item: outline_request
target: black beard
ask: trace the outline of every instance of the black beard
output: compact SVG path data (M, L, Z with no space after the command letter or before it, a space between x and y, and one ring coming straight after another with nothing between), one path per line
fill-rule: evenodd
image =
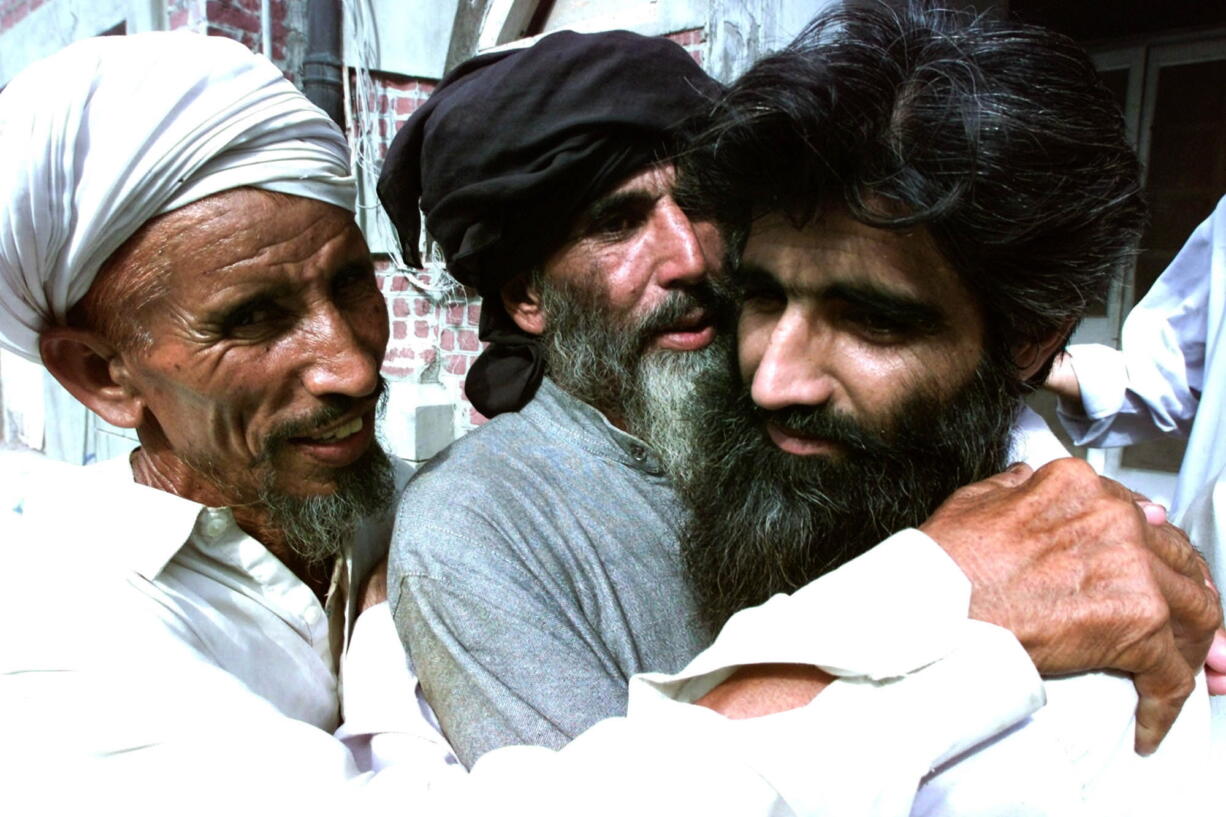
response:
M899 530L920 524L957 488L999 472L1005 468L1011 429L1020 406L1003 368L984 359L968 383L951 395L914 394L879 429L869 429L823 407L766 412L754 404L732 361L698 387L696 462L678 488L693 514L680 543L685 572L697 600L701 620L714 635L734 612L763 602L776 593L789 593L862 553ZM778 425L841 444L841 457L791 455L779 449L766 434L767 418Z
M656 335L674 325L699 307L718 320L728 308L707 282L674 291L649 314L632 321L618 321L610 315L602 292L564 281L539 284L547 330L542 334L547 373L560 388L610 417L620 419L625 430L649 444L660 458L665 471L674 476L694 462L692 411L695 385L722 367L725 353L720 349L723 337L702 350L678 351L649 348Z

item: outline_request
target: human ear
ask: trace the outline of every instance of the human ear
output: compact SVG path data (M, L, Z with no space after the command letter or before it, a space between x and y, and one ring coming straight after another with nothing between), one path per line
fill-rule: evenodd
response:
M541 305L540 294L535 286L530 282L528 273L521 273L502 287L500 295L504 309L521 330L532 335L539 335L544 332L546 321Z
M1044 368L1064 346L1072 331L1075 321L1069 319L1057 330L1041 340L1029 341L1016 346L1012 353L1014 364L1017 368L1019 379L1024 382L1028 381Z
M113 345L93 331L67 327L53 327L40 334L40 351L44 364L54 377L77 399L93 412L112 425L124 428L137 428L142 422L144 401L131 385L126 362Z

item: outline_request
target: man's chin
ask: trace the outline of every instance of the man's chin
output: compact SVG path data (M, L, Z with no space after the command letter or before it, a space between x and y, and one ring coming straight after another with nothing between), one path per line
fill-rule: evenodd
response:
M352 465L309 478L295 477L291 482L282 475L270 474L261 490L260 503L267 509L270 520L283 534L286 540L300 556L312 561L321 561L339 553L363 519L380 511L390 503L394 492L394 472L389 458L376 442Z

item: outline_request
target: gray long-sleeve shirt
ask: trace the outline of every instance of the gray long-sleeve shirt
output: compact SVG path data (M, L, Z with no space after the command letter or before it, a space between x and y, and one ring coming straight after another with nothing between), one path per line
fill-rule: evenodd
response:
M466 766L501 745L523 743L559 748L596 721L625 713L627 681L637 671L678 671L707 643L681 579L677 541L684 513L654 454L642 441L613 427L597 410L573 398L547 380L523 411L499 416L449 447L415 475L400 504L389 564L389 595L399 632L444 731Z

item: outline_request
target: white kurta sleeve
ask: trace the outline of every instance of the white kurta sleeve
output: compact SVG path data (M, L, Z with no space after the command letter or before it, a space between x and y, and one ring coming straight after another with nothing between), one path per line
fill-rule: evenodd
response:
M941 760L1020 721L1042 704L1041 686L1024 652L1008 632L965 619L970 586L943 551L920 532L908 531L798 593L736 616L716 643L679 675L636 678L628 717L601 722L561 751L512 746L488 754L469 773L449 762L437 743L424 739L379 772L361 772L344 741L285 715L191 646L190 634L169 630L140 597L121 616L114 599L80 600L106 617L82 615L82 607L47 604L24 609L25 619L6 607L6 620L56 619L64 628L25 627L15 640L6 637L0 665L0 706L6 727L0 741L1 796L20 813L65 813L111 803L129 814L277 812L332 815L341 810L446 817L498 814L550 815L688 813L742 817L794 814L882 817L906 814L920 778ZM843 676L806 707L754 720L733 721L690 703L741 665L763 661L811 663ZM406 708L389 713L389 732L404 731ZM380 725L369 719L359 732L380 734Z
M1215 269L1215 239L1220 245L1226 225L1226 198L1211 217L1201 224L1148 292L1130 312L1123 326L1120 351L1099 345L1073 345L1069 351L1082 394L1082 406L1060 401L1060 419L1079 446L1116 447L1171 434L1184 437L1188 436L1205 387L1206 343L1211 317L1210 294L1214 277L1226 275L1226 270Z
M509 747L486 753L466 776L452 764L446 775L395 763L367 780L364 795L389 805L415 803L411 813L431 815L689 813L717 815L790 814L883 817L908 814L921 778L937 765L1020 722L1043 704L1042 686L1030 660L1010 633L966 618L971 585L952 561L930 538L914 530L899 533L865 555L802 590L735 616L714 644L678 675L644 675L632 679L629 716L599 723L559 752L537 747ZM757 719L735 721L691 704L742 665L765 662L815 664L841 677L806 707Z

